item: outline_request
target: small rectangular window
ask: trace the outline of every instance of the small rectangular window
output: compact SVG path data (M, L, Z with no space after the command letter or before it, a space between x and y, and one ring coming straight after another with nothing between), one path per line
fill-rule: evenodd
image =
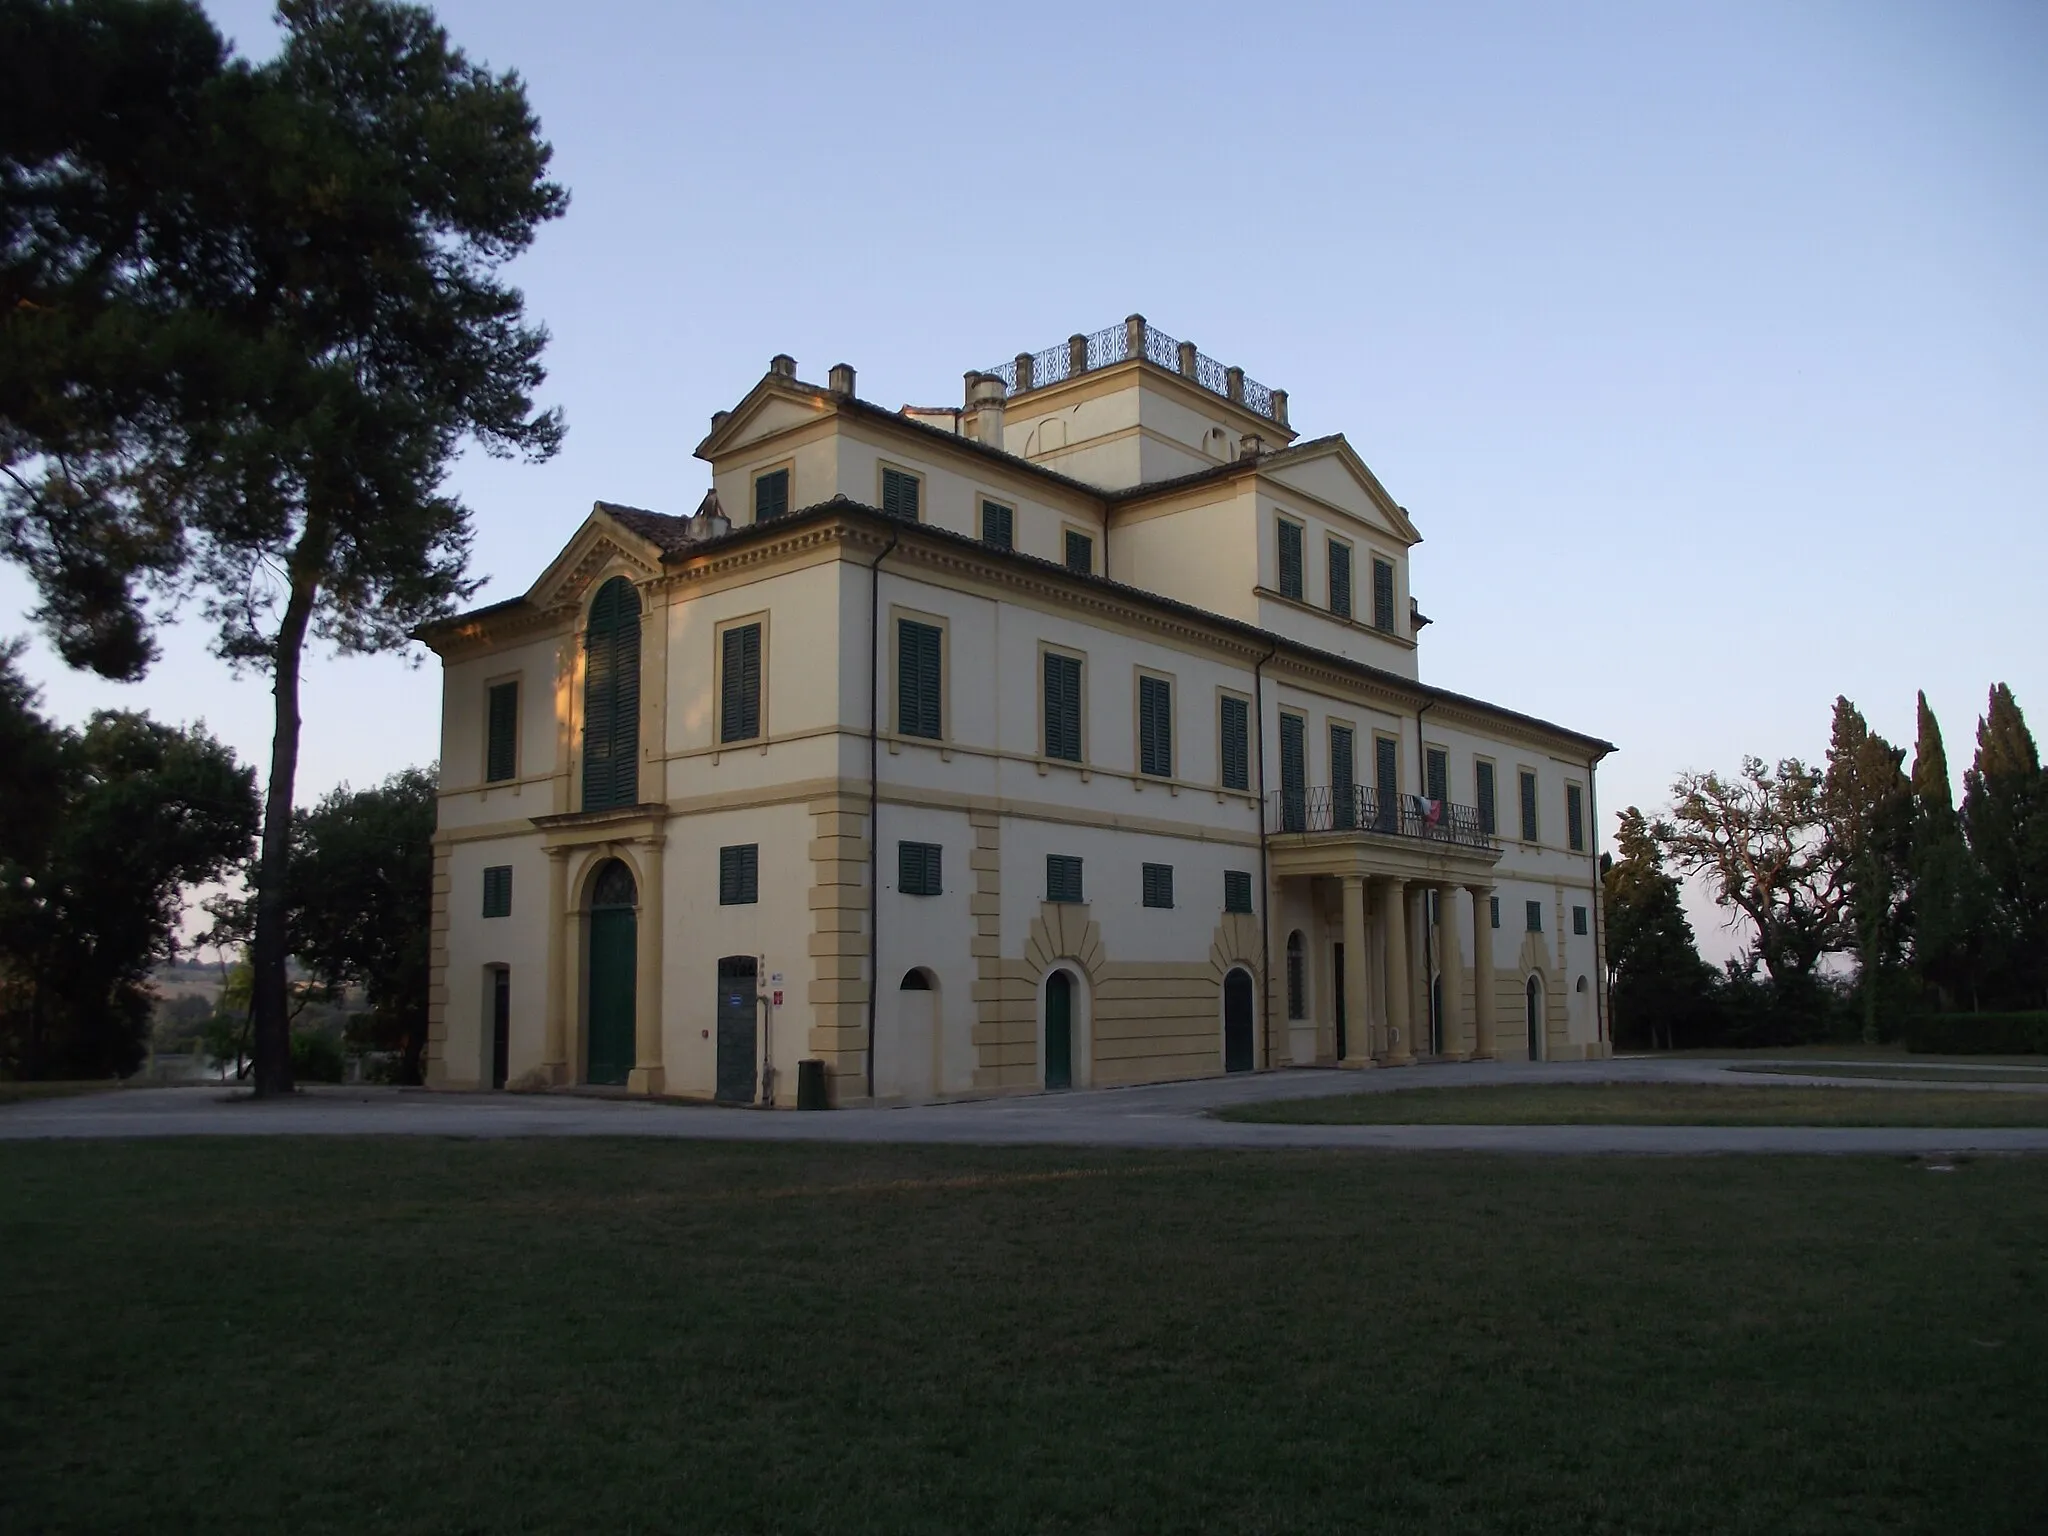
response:
M1501 927L1501 899L1497 896L1489 898L1490 914L1490 927L1496 931Z
M905 895L934 897L942 894L941 877L942 845L922 842L899 841L898 891Z
M788 469L778 469L758 475L754 481L754 519L758 524L784 515L789 511L789 495L790 475Z
M1491 838L1497 831L1495 769L1493 763L1481 760L1475 764L1475 788L1480 829L1483 834Z
M1582 787L1576 784L1569 784L1566 789L1568 845L1572 851L1583 852L1585 848L1585 838L1583 792Z
M1395 591L1394 568L1391 562L1376 558L1373 562L1373 624L1377 629L1391 633L1395 627Z
M1227 789L1244 790L1249 788L1248 744L1249 740L1248 705L1245 699L1226 695L1220 699L1220 761L1222 786Z
M723 846L719 854L719 905L755 904L758 900L758 844Z
M721 698L719 740L724 743L752 740L760 735L761 657L761 627L757 622L725 629L721 636L722 656Z
M1251 874L1247 871L1230 870L1224 872L1224 912L1248 914L1252 912L1252 887Z
M1006 550L1013 549L1014 511L1007 505L984 499L981 504L981 536L984 542L994 547Z
M909 521L919 521L921 483L915 475L885 467L882 471L882 511L887 515Z
M1064 541L1064 563L1069 570L1082 574L1091 574L1093 570L1093 540L1088 535L1067 529Z
M513 779L517 772L517 748L519 683L515 680L492 685L487 692L487 711L488 721L486 781L495 782Z
M1172 730L1172 686L1164 679L1142 675L1138 680L1140 755L1140 772L1148 776L1171 777L1173 769Z
M1047 855L1046 866L1046 901L1057 903L1079 903L1084 900L1083 889L1082 860L1079 856Z
M1278 582L1281 595L1298 601L1302 599L1304 591L1304 576L1303 529L1301 525L1283 518L1278 520Z
M1530 770L1521 770L1519 776L1521 840L1532 843L1539 842L1537 808L1537 774Z
M1447 781L1448 777L1447 753L1444 749L1434 748L1426 750L1426 797L1434 801L1445 803L1448 799Z
M1348 620L1353 614L1352 588L1352 552L1350 546L1332 538L1328 545L1329 607L1334 616Z
M1077 658L1046 652L1043 667L1044 704L1044 756L1077 762L1082 760L1081 701L1081 661Z
M1526 928L1528 932L1537 933L1542 932L1542 903L1537 900L1527 900L1525 904L1525 912Z
M900 734L937 740L942 736L942 680L941 669L942 631L936 626L902 618L898 623L898 729Z
M487 918L507 917L511 914L512 866L494 866L483 869L482 917Z
M1573 909L1573 931L1575 935L1584 936L1588 934L1588 908L1582 905L1575 905Z
M1173 908L1173 867L1165 864L1143 863L1142 868L1142 901L1146 908Z

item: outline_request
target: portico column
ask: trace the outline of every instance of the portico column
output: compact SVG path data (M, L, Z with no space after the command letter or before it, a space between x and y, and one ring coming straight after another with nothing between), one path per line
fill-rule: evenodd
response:
M659 1096L666 1088L662 1056L663 847L658 837L638 845L642 874L636 930L635 1023L635 1065L628 1078L628 1092Z
M1342 1065L1365 1065L1370 1063L1371 1043L1371 1012L1367 991L1366 906L1364 877L1357 875L1347 875L1342 878L1342 922L1344 938L1344 991L1347 1052Z
M1382 887L1386 934L1386 991L1388 1035L1384 1057L1386 1065L1404 1065L1412 1062L1411 1002L1412 998L1412 965L1408 930L1406 889L1403 882L1389 878Z
M1473 1059L1493 1059L1495 1055L1495 995L1492 950L1491 900L1494 888L1476 885L1467 888L1471 897L1474 934L1474 1039Z
M568 1057L568 1011L573 983L568 962L567 870L568 848L548 848L548 900L544 1041L542 1068L550 1084L561 1085L570 1081Z
M1458 887L1447 884L1436 887L1439 968L1442 979L1443 1057L1453 1060L1467 1060L1462 1000L1463 984L1461 951L1457 913Z
M1406 972L1410 988L1412 1028L1415 1032L1410 1054L1434 1053L1434 1043L1431 1033L1431 994L1429 970L1428 915L1428 887L1420 882L1407 884L1405 897L1408 907L1408 949L1406 957Z

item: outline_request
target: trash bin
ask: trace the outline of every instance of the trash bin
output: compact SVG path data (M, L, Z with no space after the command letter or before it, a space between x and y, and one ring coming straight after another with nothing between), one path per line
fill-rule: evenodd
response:
M824 1110L829 1108L825 1063L817 1059L805 1059L798 1062L797 1109L802 1110Z

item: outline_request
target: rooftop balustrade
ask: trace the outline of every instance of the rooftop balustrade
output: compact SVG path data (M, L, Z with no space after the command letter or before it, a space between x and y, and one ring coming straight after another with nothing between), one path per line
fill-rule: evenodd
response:
M1286 393L1245 377L1242 369L1226 366L1146 322L1142 316L1131 316L1124 323L1089 334L1076 334L1062 344L1034 353L1020 353L1014 360L984 371L1002 381L1007 395L1016 395L1137 357L1189 379L1200 388L1234 402L1283 427L1288 426Z
M1481 850L1496 849L1497 839L1483 827L1479 809L1410 795L1381 795L1369 787L1357 785L1279 790L1267 796L1266 831L1276 834L1358 833L1425 840Z

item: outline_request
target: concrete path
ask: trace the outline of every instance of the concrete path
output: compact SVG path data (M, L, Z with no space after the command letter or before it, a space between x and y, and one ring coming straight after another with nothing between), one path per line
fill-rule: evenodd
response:
M239 1091L208 1088L130 1090L0 1107L0 1139L117 1138L204 1135L628 1136L720 1140L1271 1149L1328 1148L1578 1154L1836 1153L1910 1155L1975 1152L2048 1152L2048 1130L1787 1127L1377 1125L1333 1126L1243 1124L1210 1118L1211 1109L1266 1100L1430 1086L1599 1081L1759 1083L1755 1075L1731 1075L1727 1061L1626 1059L1568 1064L1480 1063L1365 1072L1292 1070L1186 1083L889 1109L852 1109L808 1115L567 1095L444 1094L381 1088L316 1088L284 1102L255 1102ZM1922 1085L1856 1078L1852 1086L1910 1091ZM1829 1082L1822 1067L1810 1077L1770 1077L1779 1086ZM1996 1085L1984 1091L2048 1093L2045 1086Z

